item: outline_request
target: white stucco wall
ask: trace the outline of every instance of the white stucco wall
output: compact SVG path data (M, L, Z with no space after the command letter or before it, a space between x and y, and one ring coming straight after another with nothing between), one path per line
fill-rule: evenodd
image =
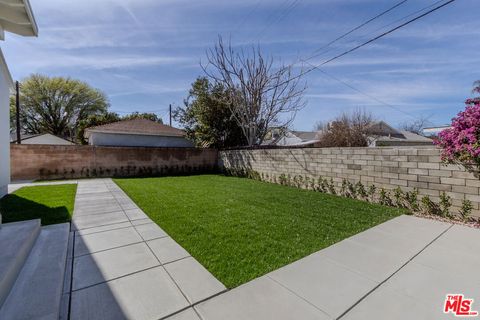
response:
M192 142L182 137L170 137L160 136L127 134L96 133L92 132L89 141L89 145L106 146L147 147L192 147L194 146Z
M6 65L4 67L0 67L0 197L3 197L7 192L10 179L10 141L9 126L10 128L9 119L9 110L10 80L9 82L10 76L7 69L5 71ZM2 54L0 52L0 64L4 63Z

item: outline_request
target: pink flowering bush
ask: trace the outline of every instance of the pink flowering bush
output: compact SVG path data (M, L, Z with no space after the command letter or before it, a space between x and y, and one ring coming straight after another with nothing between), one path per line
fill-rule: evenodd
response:
M462 164L469 170L478 172L480 168L480 98L469 99L465 102L466 106L465 110L459 113L456 117L452 119L452 128L442 131L435 142L438 145L443 149L442 154L442 160L448 163L458 163ZM474 92L480 93L480 85L474 89Z

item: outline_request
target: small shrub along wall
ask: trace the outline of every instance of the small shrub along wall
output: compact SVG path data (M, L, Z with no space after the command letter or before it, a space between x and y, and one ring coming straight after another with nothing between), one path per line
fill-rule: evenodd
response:
M213 149L175 148L112 147L76 146L31 145L11 145L11 180L35 180L42 179L46 180L57 179L107 177L130 177L153 176L191 174L217 172L218 151Z
M227 150L219 152L219 165L226 174L242 176L264 181L331 193L367 201L377 202L381 204L408 208L410 211L469 220L473 217L480 217L480 180L462 167L457 165L445 165L441 162L439 149L432 147L413 147L391 148L381 147L379 148L292 148L246 150Z

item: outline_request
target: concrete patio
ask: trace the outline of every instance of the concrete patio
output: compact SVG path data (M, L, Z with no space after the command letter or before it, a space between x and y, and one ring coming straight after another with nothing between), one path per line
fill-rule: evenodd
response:
M62 300L61 319L162 319L185 320L268 319L454 319L454 315L442 313L446 294L464 294L466 298L476 299L472 309L479 311L480 291L480 230L409 216L401 216L363 232L229 291L212 275L159 227L110 179L79 180L69 244Z

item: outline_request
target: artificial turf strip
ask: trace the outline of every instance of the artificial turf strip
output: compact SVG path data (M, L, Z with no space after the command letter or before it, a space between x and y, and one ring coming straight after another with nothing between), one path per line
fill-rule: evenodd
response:
M77 185L75 184L66 184L64 185L56 185L42 186L24 187L0 199L0 211L2 215L4 223L36 219L41 219L41 224L46 225L69 222L73 213L74 203Z
M211 272L218 279L229 288L235 287L333 244L343 239L402 214L401 210L316 192L240 178L211 175L198 176L133 179L115 179L116 183L140 206L143 211Z

